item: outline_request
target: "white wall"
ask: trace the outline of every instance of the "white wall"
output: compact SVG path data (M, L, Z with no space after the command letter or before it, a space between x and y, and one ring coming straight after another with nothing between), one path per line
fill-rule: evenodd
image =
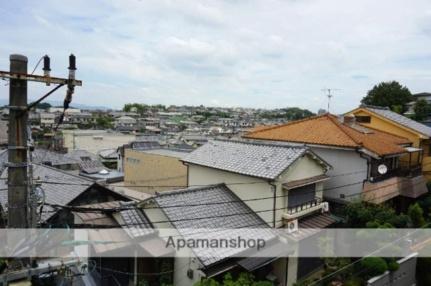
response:
M204 273L198 270L201 266L199 260L195 257L193 252L189 249L186 248L182 250L181 255L175 257L174 264L174 281L173 285L184 286L188 286L192 285L201 280L202 277L204 277ZM163 221L165 223L157 223L153 226L160 231L159 236L163 238L166 242L170 234L174 239L181 237L178 231L168 222L167 223L168 219L160 208L152 208L154 205L150 205L148 209L144 207L144 211L147 216L151 222ZM187 275L187 270L191 268L194 272L193 279L190 279Z
M345 200L359 199L359 196L348 196L354 194L361 194L363 186L363 182L367 177L367 162L365 158L360 157L359 153L353 150L347 150L323 148L311 147L314 152L331 165L334 168L328 171L327 175L331 176L331 179L324 183L324 197L331 199L340 200L340 195L342 194L346 195Z
M242 200L265 198L270 198L270 199L251 201L245 201L245 203L251 207L255 211L261 211L272 210L270 211L257 213L259 216L272 227L273 217L273 196L274 194L270 186L266 180L215 169L197 165L190 164L188 171L188 182L189 186L198 185L204 185L224 183Z
M240 199L245 200L245 203L257 213L269 226L273 227L274 194L271 186L267 180L220 170L197 165L190 164L188 170L189 186L198 185L203 185L225 183ZM307 155L298 160L293 164L283 173L279 177L274 183L276 191L276 228L282 225L281 219L284 211L287 205L287 194L282 188L282 184L287 182L311 177L320 175L324 173L324 168ZM322 187L321 184L316 184L316 191L321 191ZM266 198L261 200L246 201L252 199L259 199Z

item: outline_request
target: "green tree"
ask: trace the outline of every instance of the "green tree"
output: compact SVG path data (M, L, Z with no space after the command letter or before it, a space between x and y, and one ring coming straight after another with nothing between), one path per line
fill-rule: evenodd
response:
M431 110L431 107L426 100L422 99L420 99L415 103L414 108L415 115L414 118L416 120L421 121L427 118Z
M97 127L105 129L109 129L113 128L113 119L111 117L107 116L101 116L96 119L96 123Z
M368 105L380 106L384 107L388 107L395 112L402 113L406 111L406 104L412 101L413 98L411 93L408 88L402 85L396 81L392 81L388 82L383 82L378 84L373 87L361 101L361 103Z
M239 275L235 280L232 275L229 273L226 274L222 282L218 282L215 280L211 278L207 278L200 281L194 284L194 286L273 286L272 282L266 281L256 281L254 276L251 273L243 272L239 274Z
M411 205L408 210L408 216L409 216L411 220L412 226L417 228L422 227L425 225L424 213L423 210L418 203L414 203L416 204Z
M378 257L368 257L363 259L360 263L362 268L366 269L366 273L371 277L383 274L384 272L388 270L388 266L386 261L382 258Z

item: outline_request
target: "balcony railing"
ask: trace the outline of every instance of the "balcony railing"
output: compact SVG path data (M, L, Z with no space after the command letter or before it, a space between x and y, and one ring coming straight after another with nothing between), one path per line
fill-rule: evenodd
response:
M299 212L304 211L311 208L318 206L322 204L322 199L316 197L316 198L310 201L305 202L292 206L287 207L287 212L285 212L289 215L292 215Z
M370 182L378 182L394 177L406 177L410 178L420 176L422 173L422 168L419 164L418 166L414 166L409 168L407 167L402 167L395 169L389 170L386 174L382 175L377 175L372 177L372 181L370 178Z

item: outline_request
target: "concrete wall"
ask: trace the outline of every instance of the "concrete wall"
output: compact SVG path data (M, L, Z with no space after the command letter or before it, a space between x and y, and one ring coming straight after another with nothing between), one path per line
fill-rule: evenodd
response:
M99 151L106 149L110 149L117 148L132 141L136 139L136 135L129 135L117 133L109 133L103 130L63 130L64 143L64 147L70 150L86 150L92 153L97 155Z
M177 189L187 187L187 168L178 158L165 155L152 154L130 149L125 149L124 166L124 184L130 186L130 188L152 194L158 191ZM146 186L155 186L153 187L144 187ZM133 185L137 185L137 187L133 187Z
M324 184L324 192L323 196L328 199L349 201L360 198L354 194L362 194L363 182L367 177L367 162L365 158L361 158L359 154L353 150L349 150L315 147L310 147L314 152L331 165L334 168L327 172L327 175L331 176L330 180L326 181ZM341 194L345 194L345 199L341 199Z
M367 286L411 286L416 285L416 271L417 253L412 255L404 258L398 261L399 265L400 265L399 269L393 272L388 271L381 275L373 278L367 281Z

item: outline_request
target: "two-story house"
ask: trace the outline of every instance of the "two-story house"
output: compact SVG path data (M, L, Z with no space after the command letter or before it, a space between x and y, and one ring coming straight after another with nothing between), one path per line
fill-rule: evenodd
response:
M329 214L329 204L324 201L323 188L323 183L330 178L325 174L331 167L328 163L309 148L304 146L291 146L280 144L223 140L213 140L200 147L186 156L182 160L188 167L187 181L189 186L197 186L223 183L229 186L229 189L251 209L259 215L263 221L273 228L286 228L288 232L296 232L312 220L315 228L324 228L336 222L336 219ZM288 285L292 285L298 278L298 260L295 256L286 260L286 278L282 280Z
M406 138L391 134L386 131L380 131L357 123L354 118L349 116L339 117L329 114L318 116L274 126L258 129L247 134L243 137L256 140L263 140L267 142L273 142L305 145L334 167L327 174L332 178L324 184L324 197L333 202L345 203L355 199L359 199L373 203L381 203L397 197L415 198L427 192L424 176L412 165L402 164L400 158L419 151L417 148L411 148L412 142Z
M346 113L355 117L357 122L364 126L387 132L399 136L406 138L412 142L411 149L417 152L411 152L402 158L402 163L406 166L410 166L411 168L415 168L418 173L422 171L428 180L431 180L431 127L425 125L392 111L388 108L382 107L366 106L362 106Z

